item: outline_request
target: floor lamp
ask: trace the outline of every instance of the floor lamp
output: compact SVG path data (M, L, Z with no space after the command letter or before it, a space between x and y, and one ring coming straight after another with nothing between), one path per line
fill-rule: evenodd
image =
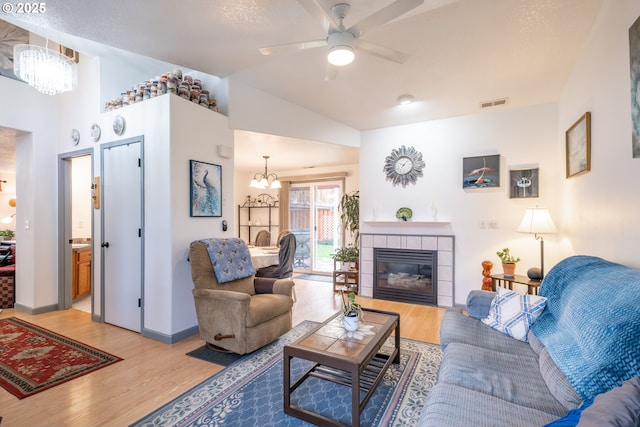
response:
M537 207L527 209L521 222L516 231L526 233L534 234L536 240L540 240L540 269L530 269L528 273L529 278L542 280L544 273L544 242L542 234L556 233L558 231L547 208L543 208Z

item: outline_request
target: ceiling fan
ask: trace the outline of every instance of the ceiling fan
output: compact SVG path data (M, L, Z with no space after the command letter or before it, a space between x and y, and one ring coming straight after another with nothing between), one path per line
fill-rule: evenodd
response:
M402 64L409 58L408 54L361 39L362 35L372 29L388 22L423 4L425 0L398 0L381 9L348 28L345 28L343 22L351 7L348 3L338 3L331 7L330 13L323 8L316 0L297 0L311 15L323 23L328 35L325 39L315 40L259 48L260 54L269 55L276 53L284 53L326 46L328 47L328 61L325 79L330 81L336 77L338 67L346 65L352 62L355 56L355 50L362 51L381 58Z

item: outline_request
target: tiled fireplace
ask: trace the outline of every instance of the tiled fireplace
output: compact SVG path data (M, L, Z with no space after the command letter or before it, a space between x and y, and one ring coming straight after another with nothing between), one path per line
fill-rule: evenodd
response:
M435 253L433 258L437 266L437 271L433 275L436 282L433 286L434 292L438 294L427 300L426 304L436 304L440 306L449 307L453 305L454 297L453 279L454 275L454 236L448 235L385 234L363 233L360 237L361 250L360 269L360 291L363 296L374 297L374 282L376 275L375 253L383 249L396 249L397 254L413 255L426 252Z

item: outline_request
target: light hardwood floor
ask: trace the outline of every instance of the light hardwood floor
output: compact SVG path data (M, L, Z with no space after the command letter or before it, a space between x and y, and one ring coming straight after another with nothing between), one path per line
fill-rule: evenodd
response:
M123 358L120 362L21 400L0 388L0 415L3 427L42 426L126 426L179 395L222 369L222 367L187 356L186 353L204 344L197 334L172 345L165 344L143 337L139 334L110 325L92 322L88 313L73 309L36 315L28 315L12 309L4 309L0 318L15 316ZM435 343L439 343L438 333L444 309L357 297L364 307L399 312L401 317L401 337ZM314 282L296 279L297 300L293 312L293 325L305 320L322 321L340 309L340 297L332 292L332 283Z

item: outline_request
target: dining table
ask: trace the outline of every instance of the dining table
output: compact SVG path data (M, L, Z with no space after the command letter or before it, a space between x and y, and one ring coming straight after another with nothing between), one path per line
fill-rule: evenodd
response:
M269 246L263 247L249 246L249 250L253 266L256 270L265 267L272 265L279 265L279 250L277 246Z

